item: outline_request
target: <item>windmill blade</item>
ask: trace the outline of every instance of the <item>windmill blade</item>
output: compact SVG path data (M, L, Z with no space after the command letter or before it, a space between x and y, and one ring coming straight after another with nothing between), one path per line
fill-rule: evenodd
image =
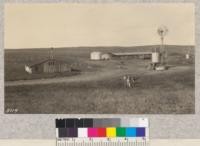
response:
M165 36L168 32L168 28L165 26L164 25L160 26L157 30L157 33L161 36Z

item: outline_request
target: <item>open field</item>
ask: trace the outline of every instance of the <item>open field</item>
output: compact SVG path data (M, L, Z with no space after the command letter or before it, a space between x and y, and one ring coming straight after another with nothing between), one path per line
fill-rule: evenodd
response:
M147 46L143 47L129 47L125 48L119 47L102 48L98 47L92 48L73 48L63 49L65 48L56 49L55 53L55 57L75 64L82 71L76 75L66 74L49 76L39 75L32 76L24 72L24 65L28 63L33 63L48 57L48 49L22 50L5 50L5 84L15 80L19 85L5 87L5 110L10 109L18 109L18 113L92 113L113 113L142 114L191 114L195 112L194 81L194 59L193 57L188 60L185 60L185 53L188 52L188 46L167 46L169 70L162 72L158 72L147 70L147 67L151 60L142 60L130 58L116 59L105 61L90 61L89 58L90 51L99 50L103 52L120 52L143 51L150 51L156 46ZM129 74L138 78L136 87L129 89L125 88L122 78L125 74ZM27 81L28 84L31 79L40 79L43 78L48 78L50 79L38 80L31 80L31 84L23 85ZM194 49L192 46L192 51L190 52L194 57Z

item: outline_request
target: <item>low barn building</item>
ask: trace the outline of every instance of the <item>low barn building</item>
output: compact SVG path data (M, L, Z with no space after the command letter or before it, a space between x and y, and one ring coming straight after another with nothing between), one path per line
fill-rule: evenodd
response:
M34 73L53 73L60 72L58 73L65 72L70 72L72 71L71 66L64 61L53 59L49 59L44 61L43 61L39 63L31 65L25 65L25 71L31 74Z
M130 57L128 56L141 59L151 59L152 55L152 52L124 52L120 53L113 53L112 52L113 56L118 57Z

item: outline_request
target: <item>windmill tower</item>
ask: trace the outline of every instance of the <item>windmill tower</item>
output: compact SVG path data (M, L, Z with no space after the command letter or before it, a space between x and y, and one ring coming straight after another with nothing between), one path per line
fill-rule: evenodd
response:
M165 26L160 26L157 30L158 35L160 36L161 42L160 47L161 59L161 63L162 65L166 64L166 55L167 55L166 51L164 47L164 38L167 34L168 32L168 28Z
M54 49L53 46L50 50L49 57L49 59L53 60L54 58Z

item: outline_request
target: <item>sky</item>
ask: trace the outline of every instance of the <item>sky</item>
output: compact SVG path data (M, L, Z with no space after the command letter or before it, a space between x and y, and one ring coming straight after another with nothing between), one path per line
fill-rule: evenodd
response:
M130 46L151 45L160 44L160 39L157 33L157 28L162 25L165 25L169 30L165 38L164 43L170 45L195 45L195 27L194 4L190 3L146 4L122 4L117 3L97 4L90 4L60 3L55 4L51 3L52 4L6 4L5 7L4 32L4 48L9 49L32 48L64 47L89 46Z

